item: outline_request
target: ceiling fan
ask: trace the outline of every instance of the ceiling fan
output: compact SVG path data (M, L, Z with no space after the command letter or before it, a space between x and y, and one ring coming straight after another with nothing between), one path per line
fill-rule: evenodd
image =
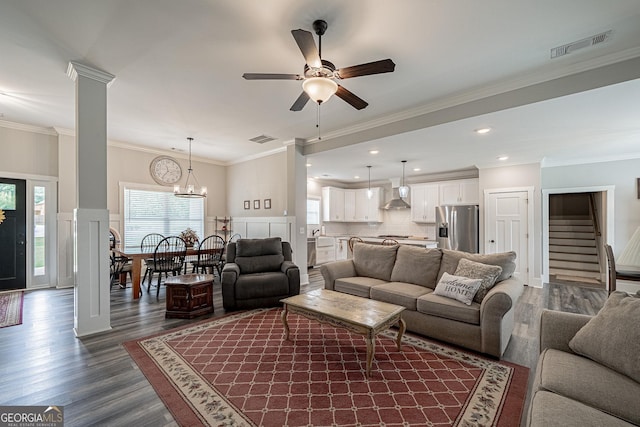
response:
M319 104L327 101L334 93L340 98L358 110L366 108L368 103L337 83L337 80L382 73L393 72L396 64L390 59L386 59L338 69L330 62L321 58L322 38L327 28L327 23L323 20L315 20L313 24L313 29L318 36L319 44L317 48L312 35L309 31L298 29L291 32L306 61L303 74L288 74L246 73L242 77L249 80L302 80L303 91L291 107L290 111L299 111L303 109L309 99L312 99Z

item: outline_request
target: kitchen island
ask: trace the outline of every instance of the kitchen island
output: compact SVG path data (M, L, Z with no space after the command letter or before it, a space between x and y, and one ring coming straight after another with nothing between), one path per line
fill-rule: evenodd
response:
M392 239L396 240L400 244L406 245L419 246L429 248L437 248L438 243L434 240L428 240L428 238L424 238L416 236L392 236L388 235L384 236L356 236L362 239L366 243L376 244L380 244L386 239ZM351 236L337 237L337 241L344 240L346 244Z

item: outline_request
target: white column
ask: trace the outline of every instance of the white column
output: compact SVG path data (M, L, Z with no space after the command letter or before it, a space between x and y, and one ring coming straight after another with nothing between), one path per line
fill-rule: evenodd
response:
M302 153L304 140L296 139L294 144L287 146L287 200L288 222L291 229L291 243L293 251L293 260L299 268L301 283L309 283L309 278L307 264L307 230L306 217L307 181L306 158Z
M109 217L107 206L107 86L116 77L108 73L71 61L66 74L76 83L76 193L77 206L74 212L74 331L78 338L111 329L110 318L109 243L108 239Z

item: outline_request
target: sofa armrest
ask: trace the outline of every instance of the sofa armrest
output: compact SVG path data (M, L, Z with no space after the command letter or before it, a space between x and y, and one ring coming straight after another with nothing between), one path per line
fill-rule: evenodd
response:
M281 270L287 277L289 285L289 295L298 295L300 292L300 275L299 268L294 262L290 261L284 261L281 266Z
M496 284L491 288L481 303L480 308L481 344L482 351L497 357L501 357L510 339L515 323L515 306L518 299L523 292L524 288L524 284L518 279L514 278L510 278Z
M341 278L357 276L352 259L348 259L329 263L321 265L320 270L325 282L325 289L334 290L335 280Z
M575 335L592 317L588 315L578 314L544 309L541 314L540 323L540 351L549 348L555 349L571 353L573 352L569 346L569 342Z
M235 309L235 285L240 274L240 269L237 264L228 262L223 266L221 277L221 288L223 300L223 307L227 310L231 310Z

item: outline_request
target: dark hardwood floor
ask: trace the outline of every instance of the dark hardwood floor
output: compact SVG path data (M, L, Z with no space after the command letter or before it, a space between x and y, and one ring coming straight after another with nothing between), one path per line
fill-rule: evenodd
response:
M121 344L125 341L143 337L179 326L224 314L219 283L216 278L214 288L215 313L192 320L165 319L164 285L157 299L154 290L148 295L145 290L141 299L133 303L131 297L131 288L123 289L114 286L111 292L111 331L80 339L73 334L74 289L54 289L25 292L23 325L0 329L0 405L64 405L65 426L176 426L171 415L155 392ZM593 314L602 306L606 297L606 291L572 285L551 285L541 288L526 287L516 307L516 327L503 359L534 369L538 354L538 319L543 308ZM302 293L322 287L323 281L318 269L311 269L310 284L302 287Z

